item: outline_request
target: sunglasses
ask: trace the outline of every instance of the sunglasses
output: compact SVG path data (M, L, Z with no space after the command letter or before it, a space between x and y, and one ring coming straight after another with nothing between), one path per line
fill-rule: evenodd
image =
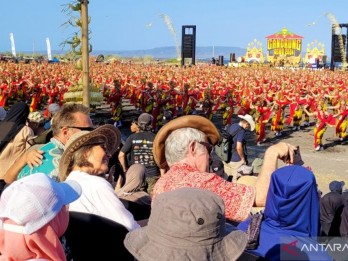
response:
M209 155L210 153L211 155L212 150L213 152L213 147L210 143L202 141L197 141L198 143L202 145L207 149Z
M82 131L92 131L96 129L93 127L86 127L72 126L65 126L61 128L67 127L65 128L73 128L78 129Z

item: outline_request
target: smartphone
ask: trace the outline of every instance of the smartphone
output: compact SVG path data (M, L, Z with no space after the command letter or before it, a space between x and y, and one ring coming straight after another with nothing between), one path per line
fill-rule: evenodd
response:
M304 160L303 162L300 152L300 147L298 146L295 147L297 148L294 152L294 160L293 165L298 165L302 166L304 164Z

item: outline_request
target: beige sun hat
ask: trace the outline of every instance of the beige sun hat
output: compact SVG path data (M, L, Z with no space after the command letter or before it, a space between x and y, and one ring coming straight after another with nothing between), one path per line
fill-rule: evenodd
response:
M247 243L247 235L243 231L235 230L230 231L226 229L225 210L225 204L221 197L208 190L196 188L181 188L176 190L159 194L153 201L151 213L147 226L132 231L127 234L124 243L129 252L138 260L146 261L159 260L236 260L243 252Z
M75 152L83 146L92 145L104 144L105 143L107 151L112 155L116 152L120 144L121 138L121 134L118 128L110 124L106 124L99 127L92 131L81 131L76 133L72 135L68 141L65 146L64 152L61 158L59 165L59 175L60 181L64 181L67 177L69 173L68 172L69 166L71 163L72 157Z

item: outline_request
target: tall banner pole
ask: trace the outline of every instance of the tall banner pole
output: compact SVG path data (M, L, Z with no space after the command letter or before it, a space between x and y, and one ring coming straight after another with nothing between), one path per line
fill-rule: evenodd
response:
M13 33L10 33L11 48L12 54L15 58L16 57L16 53L15 46L14 36Z
M51 61L52 60L51 47L49 38L47 36L46 40L47 52L48 60Z
M88 0L84 0L82 1L81 2L81 20L82 26L81 30L82 40L82 73L83 93L83 105L90 107L90 100L89 79L89 51L88 30Z

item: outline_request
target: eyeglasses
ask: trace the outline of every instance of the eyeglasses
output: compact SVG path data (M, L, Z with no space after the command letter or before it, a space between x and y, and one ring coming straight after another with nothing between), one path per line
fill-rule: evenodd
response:
M210 153L211 155L211 153L213 149L213 147L210 143L202 141L197 141L198 143L202 145L207 149L209 155Z
M67 128L73 128L78 129L82 131L92 131L96 129L93 127L86 127L72 126L63 126L62 128L66 127Z

